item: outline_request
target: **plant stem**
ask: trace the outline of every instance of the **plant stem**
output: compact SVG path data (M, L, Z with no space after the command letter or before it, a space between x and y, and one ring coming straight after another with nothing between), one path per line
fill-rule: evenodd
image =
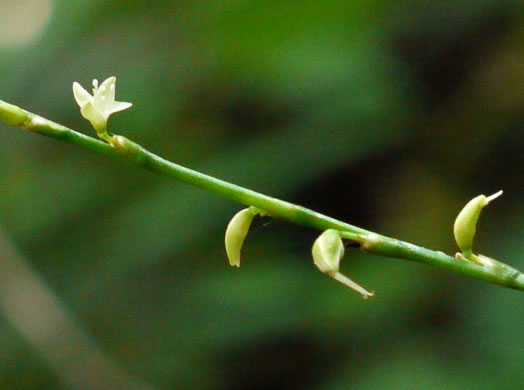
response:
M309 209L250 190L245 188L184 167L162 158L150 152L139 145L120 136L115 136L111 145L73 130L0 100L0 119L10 125L17 126L39 134L80 146L98 153L126 160L134 165L169 176L177 180L200 188L248 206L254 206L266 211L269 216L296 224L321 230L334 229L340 231L343 238L359 242L364 251L383 256L394 257L429 264L467 276L510 288L524 291L524 274L505 264L496 261L489 267L458 259L440 252L427 249L405 242L377 234L321 214Z

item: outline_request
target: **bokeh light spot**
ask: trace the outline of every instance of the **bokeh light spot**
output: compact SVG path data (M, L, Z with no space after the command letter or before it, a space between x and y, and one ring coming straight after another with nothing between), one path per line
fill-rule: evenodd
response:
M0 0L0 8L2 11L0 14L0 47L7 48L24 46L30 43L40 36L41 33L47 25L51 17L52 11L52 5L51 0Z

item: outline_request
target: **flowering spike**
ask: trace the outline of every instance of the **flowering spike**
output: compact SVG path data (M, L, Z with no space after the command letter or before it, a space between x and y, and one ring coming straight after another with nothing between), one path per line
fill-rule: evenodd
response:
M374 293L368 291L344 275L339 272L339 264L344 255L344 246L339 231L332 229L328 229L321 234L314 243L312 250L313 259L314 263L321 272L325 273L331 277L361 294L364 299L366 299L374 295Z
M116 77L108 77L99 87L97 78L92 81L93 89L93 95L89 94L78 82L73 82L73 93L76 101L80 108L82 116L86 119L89 120L101 138L108 140L107 130L107 122L110 115L117 112L130 108L133 104L125 102L119 102L115 101L115 93Z

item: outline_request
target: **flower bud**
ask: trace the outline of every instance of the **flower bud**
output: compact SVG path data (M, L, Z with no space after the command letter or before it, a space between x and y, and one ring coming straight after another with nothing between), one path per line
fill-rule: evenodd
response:
M374 295L374 293L368 291L339 272L339 264L344 255L345 250L342 240L338 231L333 229L328 229L321 234L314 243L312 250L313 259L314 263L321 272L325 273L331 277L356 291L361 294L364 299Z
M28 119L28 115L24 110L17 106L1 101L0 102L0 119L9 125L16 126L22 125Z
M129 159L133 160L137 163L142 163L144 158L144 154L145 150L138 144L130 140L123 136L119 135L114 135L108 138L108 142L120 153Z
M502 195L503 191L502 190L488 197L481 195L476 197L466 204L466 205L458 215L454 224L454 234L457 244L466 258L470 258L472 254L473 241L476 233L476 226L481 210L493 200Z
M247 235L254 216L258 214L257 209L253 207L249 207L240 211L232 218L227 227L225 235L225 246L230 265L233 266L239 267L240 265L241 250L245 239Z

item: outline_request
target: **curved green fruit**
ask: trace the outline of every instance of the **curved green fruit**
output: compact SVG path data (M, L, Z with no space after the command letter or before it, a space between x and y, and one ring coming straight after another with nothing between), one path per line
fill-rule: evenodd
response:
M500 191L488 197L483 195L479 195L466 204L466 205L458 215L454 224L454 234L457 244L466 257L472 254L473 241L476 233L476 225L482 209L491 201L500 196L504 191Z
M321 234L314 243L312 250L312 254L314 263L320 271L324 273L361 294L364 299L366 299L374 295L374 293L368 291L344 275L339 272L339 268L340 262L344 255L345 250L339 231L332 229L328 229Z
M241 250L245 239L247 235L252 221L257 212L251 208L246 208L237 213L228 224L225 235L225 246L230 265L238 267L240 266Z

